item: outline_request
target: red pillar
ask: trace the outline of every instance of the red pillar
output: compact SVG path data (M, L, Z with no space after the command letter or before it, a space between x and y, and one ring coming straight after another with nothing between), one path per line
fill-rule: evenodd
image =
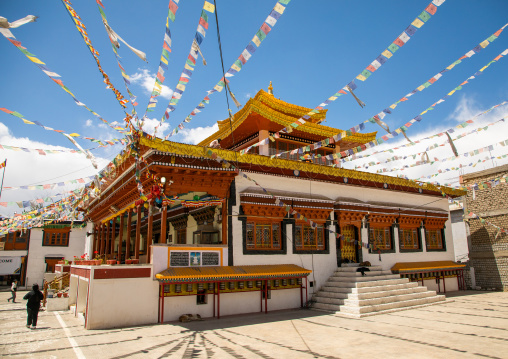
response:
M126 250L125 259L130 259L131 253L131 237L132 217L132 209L129 209L128 211L127 224L126 243Z
M147 258L147 263L151 263L151 247L153 243L153 200L149 200L148 205L149 203L149 209L147 235L147 246L146 250Z
M136 229L135 248L135 259L139 259L140 245L140 239L141 219L141 211L143 207L141 206L137 206L137 218Z
M159 243L166 243L167 241L167 205L165 204L163 204L163 208L161 222L161 230L160 239Z
M120 216L120 220L119 237L118 235L119 240L117 254L117 261L121 261L122 255L122 247L123 239L124 221L124 216L123 212Z
M109 221L105 224L106 228L106 232L105 245L105 249L106 259L109 259L110 249L110 236L111 228L111 224Z

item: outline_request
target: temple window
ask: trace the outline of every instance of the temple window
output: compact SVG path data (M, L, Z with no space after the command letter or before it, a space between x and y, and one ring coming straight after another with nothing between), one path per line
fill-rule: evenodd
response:
M295 246L297 250L325 250L325 229L323 224L319 224L314 228L308 225L304 224L296 224L294 236Z
M419 228L403 228L399 229L399 237L400 249L403 250L411 250L420 249L420 243L418 234Z
M70 227L65 228L48 228L44 229L43 236L43 246L69 246L69 241Z
M246 227L246 248L249 250L281 250L281 243L280 222L247 222Z
M427 250L442 250L444 249L443 238L443 234L441 229L426 229L425 233L426 241L426 246Z
M374 228L370 228L369 233L369 242L374 244L374 250L378 249L383 250L393 250L392 243L391 227L376 227Z

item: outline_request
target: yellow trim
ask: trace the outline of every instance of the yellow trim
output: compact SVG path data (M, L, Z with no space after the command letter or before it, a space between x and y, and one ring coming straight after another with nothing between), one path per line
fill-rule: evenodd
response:
M216 266L194 267L171 267L155 275L156 279L165 280L163 279L184 280L190 278L196 279L213 277L217 279L223 278L227 280L229 278L234 277L239 279L243 277L264 276L284 276L282 275L306 276L313 272L312 271L293 264L281 264L277 265L256 265L234 266Z
M102 225L110 220L111 220L128 211L128 210L136 207L134 203L126 207L114 214L102 220L101 221Z
M320 165L298 161L275 158L271 159L270 157L266 156L251 154L247 154L240 156L238 152L221 149L213 149L213 152L218 156L232 163L245 163L255 165L286 169L297 170L301 172L307 172L320 174L333 177L345 177L365 181L370 181L382 184L386 183L390 185L410 187L411 188L422 188L420 185L415 182L401 178L393 177L380 174L370 173L353 170ZM149 139L145 137L141 137L139 142L143 145L154 149L179 155L187 155L204 158L210 158L206 155L207 147L185 144L162 140L158 138ZM459 196L465 195L467 191L449 188L450 187L438 187L432 184L426 184L423 188L427 190L433 191L439 193L443 192L448 195Z

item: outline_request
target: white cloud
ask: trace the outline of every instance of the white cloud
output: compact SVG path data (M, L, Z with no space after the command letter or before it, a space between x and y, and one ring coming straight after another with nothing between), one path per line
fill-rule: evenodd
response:
M42 198L49 197L58 193L63 193L78 188L83 185L65 184L52 190L11 190L5 187L16 187L32 185L58 183L86 177L96 174L97 172L84 154L66 153L41 155L35 152L4 150L0 159L8 158L5 173L4 187L1 195L1 202L12 202L27 201ZM34 149L65 150L76 149L69 141L69 147L56 146L13 136L6 125L0 122L0 144L4 145ZM15 206L0 207L0 214L10 217L16 210L19 214L23 209ZM100 156L97 160L99 169L104 168L110 161Z
M132 75L130 75L130 79L131 83L135 83L140 84L143 89L145 90L147 94L151 94L152 92L155 81L155 76L149 70L145 69L138 69L139 71ZM167 86L162 84L162 91L159 97L162 97L169 100L174 92Z
M218 131L218 125L216 122L214 125L207 127L199 127L190 129L186 129L180 130L178 134L182 134L183 138L182 142L192 144L196 144L202 141L214 133Z
M93 121L89 119L87 119L85 123L85 127L92 127L93 125Z
M252 95L251 93L247 93L246 95L245 93L245 98L248 99L249 99L253 96Z
M149 134L153 134L156 126L160 125L160 121L155 118L151 119L147 118L145 118L143 126L143 130ZM164 121L157 129L157 137L161 138L165 136L164 135L165 131L169 129L169 123L165 122Z
M438 182L442 184L448 183L458 187L460 175L479 171L508 163L508 158L500 159L490 159L491 155L495 157L508 154L508 146L500 146L499 142L508 139L508 120L487 127L485 126L508 116L508 106L505 105L475 119L473 124L461 129L457 129L449 135L454 139L460 134L466 133L479 128L483 129L477 133L473 133L453 142L460 156L455 159L407 168L401 171L386 172L383 174L391 176L404 175L411 179L417 179L441 172L438 176L429 179L424 178L420 181ZM421 153L413 159L412 155L423 152L430 146L436 144L443 145L427 152L431 161L436 157L440 160L455 157L446 136L432 138L414 146L399 147L409 143L402 137L394 141L390 141L376 147L371 151L366 151L361 154L366 154L389 149L393 149L393 153L388 152L380 153L368 157L343 164L345 168L352 168L373 162L381 162L381 164L364 168L358 168L359 171L374 172L384 168L388 170L414 164L422 159ZM461 123L467 121L477 114L485 110L471 98L464 96L459 102L454 111L447 117ZM409 138L414 141L442 132L449 130L453 125L446 127L442 126L418 133L408 132ZM463 156L464 153L491 145L495 145L491 153L487 151L475 156ZM405 159L388 162L385 161L396 156L408 157ZM452 167L458 168L462 164L462 170L451 170ZM474 167L468 164L475 163ZM479 159L484 162L477 163Z

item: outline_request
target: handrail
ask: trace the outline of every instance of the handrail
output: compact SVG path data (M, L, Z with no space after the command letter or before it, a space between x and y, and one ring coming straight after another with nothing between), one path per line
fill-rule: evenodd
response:
M64 280L70 277L70 272L67 272L60 276L53 279L52 281L44 283L43 294L43 301L42 305L44 306L46 305L47 297L47 291L49 286L56 283Z

